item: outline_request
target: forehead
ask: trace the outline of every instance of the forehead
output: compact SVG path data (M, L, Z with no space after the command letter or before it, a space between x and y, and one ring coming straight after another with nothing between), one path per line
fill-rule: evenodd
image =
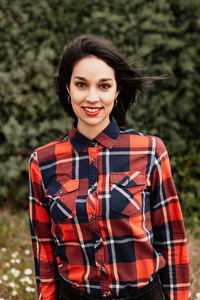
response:
M73 68L72 75L72 77L77 76L81 76L87 78L87 77L96 78L100 78L110 76L108 77L114 78L115 76L115 72L113 68L108 65L105 61L94 56L88 56L84 58L83 58L76 63Z

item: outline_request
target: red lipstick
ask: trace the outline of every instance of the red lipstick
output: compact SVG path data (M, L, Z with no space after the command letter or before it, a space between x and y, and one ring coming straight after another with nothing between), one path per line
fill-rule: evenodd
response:
M102 108L103 107L94 107L84 106L86 107L82 107L82 108L87 116L97 116L100 112Z

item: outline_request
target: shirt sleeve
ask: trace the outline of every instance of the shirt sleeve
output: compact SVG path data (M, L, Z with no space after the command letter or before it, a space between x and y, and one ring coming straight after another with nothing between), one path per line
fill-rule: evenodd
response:
M182 214L178 198L172 177L169 159L167 151L163 143L160 139L156 138L155 157L151 175L152 195L152 222L154 238L154 247L158 253L163 256L166 262L166 266L159 271L160 280L163 287L166 299L175 300L183 300L188 299L189 295L190 278L189 273L189 260L187 242L183 220Z
M43 185L42 178L37 158L37 152L33 152L30 158L29 163L29 207L30 225L35 268L36 282L38 297L41 300L56 300L56 286L58 277L57 264L55 253L55 240L51 233L51 220L49 212L49 207L47 204L47 200L44 196L44 190Z

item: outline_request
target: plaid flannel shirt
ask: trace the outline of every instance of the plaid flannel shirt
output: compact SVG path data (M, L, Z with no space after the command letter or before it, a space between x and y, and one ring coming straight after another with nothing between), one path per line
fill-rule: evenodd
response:
M30 172L30 221L38 296L40 300L55 300L60 276L65 280L66 284L94 296L123 296L147 285L159 273L166 299L177 300L188 299L189 291L189 264L187 244L181 210L171 174L169 159L165 146L159 138L145 135L123 127L119 128L113 119L106 129L91 141L76 130L73 126L69 134L35 150L31 155L29 168Z

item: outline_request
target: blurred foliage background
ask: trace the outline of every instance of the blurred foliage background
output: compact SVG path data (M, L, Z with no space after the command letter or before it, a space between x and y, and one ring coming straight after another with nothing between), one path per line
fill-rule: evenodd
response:
M199 124L200 100L199 76L200 68L200 41L199 37L200 29L200 0L194 0L94 0L45 0L39 1L21 0L1 0L0 5L0 168L0 206L10 206L15 210L28 208L28 159L33 149L51 141L67 132L71 126L71 120L64 112L58 102L51 79L56 74L59 62L64 46L80 34L91 33L101 35L111 40L137 69L144 76L167 74L170 79L156 82L153 87L144 94L140 103L132 109L128 116L128 126L145 133L158 136L162 138L167 147L171 160L173 175L183 211L186 226L193 228L200 225L200 128Z

